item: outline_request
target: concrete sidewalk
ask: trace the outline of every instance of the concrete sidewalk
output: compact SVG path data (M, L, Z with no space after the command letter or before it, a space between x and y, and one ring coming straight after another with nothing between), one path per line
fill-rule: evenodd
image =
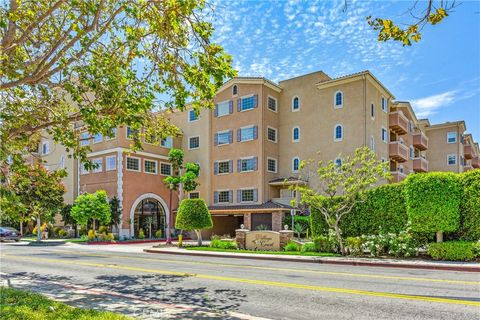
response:
M345 265L362 266L383 267L418 269L441 270L467 272L480 272L480 263L472 262L462 262L438 261L415 259L408 260L404 259L357 258L345 257L320 257L310 256L288 255L261 254L247 253L222 252L204 251L195 251L175 247L159 248L153 247L142 251L149 253L178 255L227 258L248 259L310 263Z

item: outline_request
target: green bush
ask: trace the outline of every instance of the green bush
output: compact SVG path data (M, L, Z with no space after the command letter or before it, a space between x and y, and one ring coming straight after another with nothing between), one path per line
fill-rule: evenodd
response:
M347 249L350 255L357 256L363 255L362 238L360 237L347 237L346 241Z
M305 216L295 215L294 218L294 224L297 225L301 225L303 231L301 234L302 236L306 234L308 229L310 229L310 216ZM289 215L285 215L283 222L282 228L286 225L287 225L289 230L293 230L292 225L292 217Z
M213 224L210 213L203 199L184 199L180 204L176 218L175 224L175 228L189 231L190 230L198 230L211 228Z
M335 244L332 241L328 236L318 236L313 238L314 242L315 248L317 252L328 253L332 253L336 252Z
M434 233L439 231L448 232L454 232L458 230L460 220L459 209L461 194L458 178L455 174L448 172L432 172L420 174L411 174L406 178L404 192L406 197L407 213L413 231L424 233Z
M427 252L433 259L438 260L465 261L474 260L477 255L476 250L476 246L474 242L452 241L451 242L433 243L428 245Z
M293 242L288 242L287 245L284 246L284 251L289 252L296 252L300 251L299 245L297 243Z
M102 226L104 225L100 226L98 229L98 232L102 234L107 234L108 232L108 227L106 226Z
M304 252L317 252L316 247L314 243L306 243L302 246L301 251Z
M161 238L162 236L162 230L157 230L155 233L155 237L157 238Z
M364 251L369 251L370 255L374 257L388 255L398 257L410 257L416 255L418 246L410 229L402 231L398 234L381 232L377 235L372 235L362 236L362 247Z
M143 239L145 238L145 234L143 229L141 227L139 230L139 239Z
M462 200L460 205L461 223L461 238L467 240L476 240L480 239L480 170L472 170L467 172L466 172L459 175L461 188L463 189Z
M214 238L211 240L210 247L215 248L230 250L238 249L235 241L223 240L216 238Z

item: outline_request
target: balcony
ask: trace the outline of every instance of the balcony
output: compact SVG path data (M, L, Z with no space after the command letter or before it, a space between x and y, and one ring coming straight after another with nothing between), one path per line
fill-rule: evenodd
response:
M406 146L402 144L399 141L389 142L389 157L394 160L398 162L406 162L408 159L409 150Z
M426 159L422 158L414 158L413 161L413 170L416 172L428 172L428 162Z
M408 131L408 121L407 117L405 117L401 111L396 111L389 114L389 126L390 130L399 135L403 135L407 133Z
M428 149L428 137L422 132L417 133L413 134L413 145L419 150L423 151L427 149Z
M473 149L472 145L464 145L464 155L465 159L472 159L473 157Z
M398 171L392 171L391 174L392 174L392 178L391 182L396 183L400 182L406 178L406 174L403 173Z
M478 156L474 157L473 157L471 161L471 164L473 168L480 168L480 157Z

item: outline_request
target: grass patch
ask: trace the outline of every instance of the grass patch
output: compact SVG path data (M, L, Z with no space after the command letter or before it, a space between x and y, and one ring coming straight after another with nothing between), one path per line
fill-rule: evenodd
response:
M88 309L75 308L64 303L52 300L40 294L2 286L0 289L0 318L12 320L49 320L64 319L87 320L124 320L133 319L122 315L110 312L99 311Z
M284 252L286 251L268 251L252 250L230 249L222 249L218 248L206 247L191 246L189 247L185 247L187 250L200 251L228 252L239 253L248 253L261 254L284 255L290 255L309 256L332 257L340 256L339 254L331 253L308 252L294 251Z

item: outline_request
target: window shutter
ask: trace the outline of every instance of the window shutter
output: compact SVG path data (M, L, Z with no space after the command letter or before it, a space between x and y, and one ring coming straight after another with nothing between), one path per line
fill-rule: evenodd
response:
M214 163L214 174L218 174L219 170L218 169L218 163L216 160Z
M240 159L238 160L237 161L237 172L241 172L241 159Z
M233 102L231 99L229 102L229 114L232 114L233 112Z
M218 117L218 104L215 104L214 115L216 117Z
M229 160L229 172L232 173L233 171L233 160Z
M237 142L241 142L242 141L241 134L241 129L237 129Z
M241 98L237 99L237 111L240 112L241 110Z
M233 203L233 190L229 190L229 202L232 203Z
M230 144L233 143L233 130L230 130L229 133L229 142Z
M258 127L256 124L253 129L253 139L257 139L258 137Z
M216 190L214 193L214 203L218 203L218 193Z
M253 201L256 202L258 201L258 190L256 187L253 191Z
M256 171L258 168L258 157L254 157L253 160L254 171Z
M257 108L258 106L258 96L256 93L253 97L254 101L254 108Z
M237 203L241 203L242 202L241 195L241 190L237 190Z
M215 146L218 145L218 135L216 132L214 135L214 144Z

